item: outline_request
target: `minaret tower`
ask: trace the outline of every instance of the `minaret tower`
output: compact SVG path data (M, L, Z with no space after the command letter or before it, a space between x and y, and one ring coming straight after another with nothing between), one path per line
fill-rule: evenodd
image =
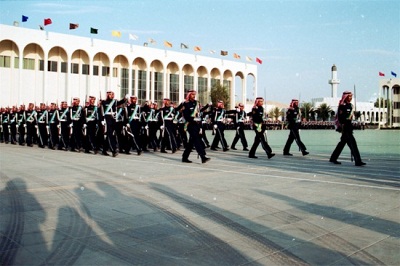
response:
M339 83L340 85L340 80L337 79L337 68L334 63L331 69L332 71L332 78L333 79L329 80L329 84L331 84L331 97L333 98L337 98L337 88Z

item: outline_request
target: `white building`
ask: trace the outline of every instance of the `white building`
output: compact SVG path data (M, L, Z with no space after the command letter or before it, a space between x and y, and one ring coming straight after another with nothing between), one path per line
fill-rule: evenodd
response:
M113 90L120 99L127 94L136 95L140 103L149 100L160 103L164 97L170 98L174 103L184 100L186 90L193 89L198 90L198 98L202 104L210 101L210 89L216 82L229 88L230 94L230 106L235 106L235 98L245 103L248 90L252 90L253 95L257 94L257 65L230 60L225 57L217 58L187 53L178 52L166 49L161 49L75 36L5 25L0 25L0 69L1 91L0 106L9 106L17 104L32 102L52 102L64 100L70 101L71 97L79 97L84 100L86 96L91 95L104 98L106 90Z

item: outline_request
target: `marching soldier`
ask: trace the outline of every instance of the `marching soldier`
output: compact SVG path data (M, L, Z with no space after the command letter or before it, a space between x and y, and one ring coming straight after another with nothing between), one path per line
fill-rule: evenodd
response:
M287 126L290 131L288 138L283 151L283 155L289 156L293 156L290 152L290 147L294 140L295 140L297 144L303 155L304 156L310 153L306 151L306 147L303 143L300 138L299 131L301 115L300 112L297 99L292 99L290 106L287 111L286 116Z
M247 114L244 109L244 104L240 103L238 104L239 110L233 110L233 111L235 115L234 120L236 131L236 133L231 146L231 149L236 150L237 150L235 147L240 138L243 148L244 151L248 151L248 145L245 134L244 130L245 126L244 123L247 117Z
M229 150L229 148L226 141L224 133L225 129L225 121L226 115L231 112L230 111L228 112L225 110L223 101L219 100L217 104L217 108L214 109L212 116L212 120L213 126L216 132L210 149L215 151L217 150L218 142L220 142L222 146L224 152Z
M251 116L252 116L253 128L255 132L255 138L251 149L250 150L249 154L249 158L258 158L255 154L256 150L261 142L262 147L267 154L269 160L271 158L276 155L273 153L271 148L268 144L268 143L264 134L266 131L266 126L263 122L264 110L263 105L265 100L261 97L257 97L255 101L254 105L252 109Z
M107 99L101 102L101 110L100 117L103 126L105 126L106 141L113 155L115 158L118 154L118 145L116 137L116 118L117 106L125 103L126 99L125 98L118 101L114 99L115 95L113 91L107 91ZM107 145L103 145L103 155L107 155L105 147L107 147Z
M9 107L6 107L2 113L2 124L3 136L5 144L8 144L10 139L10 130L9 123L10 115L9 117L10 109Z
M59 129L59 134L60 138L59 141L58 150L60 150L65 149L66 151L69 149L70 145L71 125L70 114L70 110L66 101L62 101L60 109L58 111Z
M10 138L10 143L16 145L17 143L17 115L18 111L17 106L13 106L10 111L9 116L9 120Z
M20 108L17 114L17 125L18 137L18 141L19 145L24 146L25 144L26 125L26 116L25 105L21 104L23 105L20 105Z
M40 103L40 109L37 113L36 116L36 120L37 126L36 124L37 130L37 134L39 138L38 141L38 146L42 148L43 148L48 145L48 114L47 107L45 103Z
M85 153L90 153L90 150L93 150L96 155L99 149L99 148L97 144L96 137L96 133L99 119L98 108L95 103L96 97L93 96L89 96L89 101L87 106L86 106L84 111L85 123L83 126L84 144Z
M128 139L129 147L136 151L138 155L141 155L142 151L141 136L140 138L141 124L140 117L141 113L140 106L137 102L137 97L135 96L131 96L130 99L130 103L125 107L126 109L125 113L127 122L126 127L126 131L128 135Z
M182 162L189 163L193 162L188 159L188 158L194 146L199 156L201 157L202 163L208 162L211 158L206 157L206 153L204 149L203 144L201 140L200 133L201 129L199 125L195 120L195 118L198 118L200 111L199 104L196 99L195 101L196 91L190 89L187 94L186 100L179 105L176 109L176 111L182 110L183 116L186 122L185 124L185 128L189 133L190 137L185 149L182 155Z
M59 133L59 112L57 108L57 104L55 103L51 103L50 108L48 112L49 122L49 143L48 147L53 150L57 147L59 147L59 138L60 140Z
M166 98L163 100L164 104L164 105L160 110L159 115L161 125L162 124L160 128L161 130L161 143L160 148L162 153L167 153L166 149L167 145L172 151L172 153L175 153L177 149L177 144L175 136L175 127L173 122L176 113L174 108L171 104L170 99Z
M352 122L354 113L354 109L351 103L353 95L350 91L344 91L342 97L339 103L337 114L337 118L339 125L338 131L342 133L340 141L337 145L330 158L330 162L337 164L341 164L337 160L343 149L346 144L348 145L351 151L352 159L354 158L356 166L362 166L367 163L362 162L360 154L357 145L356 141L353 135L353 127Z
M33 143L36 135L36 112L34 103L29 103L28 106L28 108L25 113L26 117L26 142L27 146L32 147L33 147Z
M121 105L117 107L116 120L116 132L119 149L120 152L124 152L126 154L130 154L130 148L128 144L125 127L124 125L125 123L125 107L123 103L122 105Z
M74 97L76 98L73 98L72 106L70 108L70 119L72 123L71 125L72 127L72 133L70 137L70 150L72 151L76 151L80 152L82 148L83 130L84 119L83 110L82 106L80 104L80 100L78 97Z

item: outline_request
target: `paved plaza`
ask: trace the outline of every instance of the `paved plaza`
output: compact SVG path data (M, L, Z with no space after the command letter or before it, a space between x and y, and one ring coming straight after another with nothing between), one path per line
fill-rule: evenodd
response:
M206 151L211 160L203 165L194 151L190 157L192 164L181 163L182 150L175 153L146 152L139 156L121 154L115 158L97 155L0 144L0 265L308 265L400 265L400 177L399 132L370 130L354 132L366 167L357 167L351 162L349 148L345 148L340 158L341 165L330 164L328 160L340 136L332 130L303 131L299 133L311 154L303 157L294 142L291 151L295 156L282 156L282 150L289 131L268 131L268 139L276 156L269 161L260 146L257 152L258 159L250 159L240 145L236 151ZM246 132L249 143L253 142L253 132ZM233 130L227 133L228 144L233 139ZM211 141L211 132L207 132Z

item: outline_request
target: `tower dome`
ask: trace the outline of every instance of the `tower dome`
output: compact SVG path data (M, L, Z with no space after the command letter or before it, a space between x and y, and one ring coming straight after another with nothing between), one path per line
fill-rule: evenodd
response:
M331 69L331 71L337 71L337 68L334 63Z

